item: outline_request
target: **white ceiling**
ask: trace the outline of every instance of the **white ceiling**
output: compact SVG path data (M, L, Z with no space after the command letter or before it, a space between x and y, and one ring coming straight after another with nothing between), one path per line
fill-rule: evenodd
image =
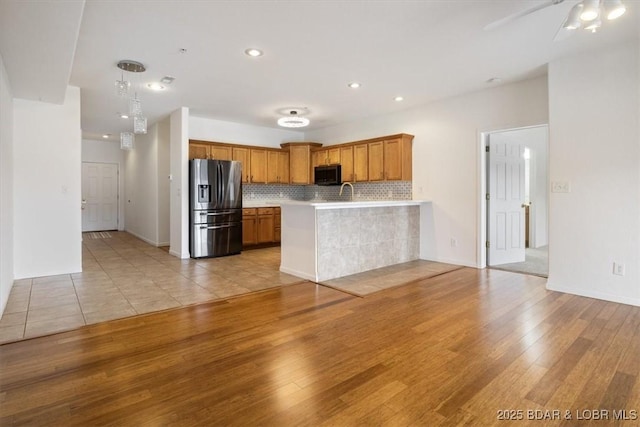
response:
M116 64L121 59L140 60L148 69L137 77L142 87L139 92L144 112L152 124L183 105L194 115L274 128L283 107L307 107L311 129L406 109L438 99L488 87L487 79L500 76L505 84L546 73L546 64L559 57L637 37L639 0L625 0L628 12L616 22L606 22L596 35L582 30L567 39L552 41L574 1L568 0L489 31L482 30L487 24L550 0L506 0L286 1L107 1L103 0L32 2L0 0L0 48L15 97L59 101L67 82L82 89L82 129L85 137L93 138L104 133L117 134L132 127L130 121L120 119L116 113L127 109L125 102L115 95L114 81L121 76ZM152 92L143 85L165 76L174 76L176 81L161 93ZM266 53L260 58L250 58L243 53L247 47L258 47ZM354 80L363 83L359 90L349 89L346 85ZM395 95L403 95L404 102L394 102ZM68 71L71 66L70 81L62 78Z

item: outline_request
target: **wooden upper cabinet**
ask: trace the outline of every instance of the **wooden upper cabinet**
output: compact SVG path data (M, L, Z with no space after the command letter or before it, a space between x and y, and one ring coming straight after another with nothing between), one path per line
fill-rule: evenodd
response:
M189 160L196 159L210 159L210 144L198 143L189 143Z
M317 150L312 153L312 163L313 167L324 165L326 165L328 161L328 152L325 148L321 150Z
M280 151L267 151L267 183L289 183L289 153Z
M353 146L346 146L340 148L340 162L341 166L342 182L354 182L354 167Z
M384 141L376 141L368 144L368 181L381 181L385 179L384 174Z
M279 183L278 174L278 153L274 151L267 151L266 155L267 157L267 176L266 183Z
M232 147L228 146L213 145L213 143L210 147L210 159L221 160L232 160Z
M312 182L311 175L311 162L309 146L292 146L289 148L290 170L290 184L309 184Z
M368 150L368 144L358 144L353 146L353 171L354 175L353 180L355 182L369 181Z
M232 160L242 162L242 183L248 183L249 181L251 171L250 166L250 149L246 148L236 147L232 147Z
M278 182L281 183L286 183L286 184L290 183L290 156L288 152L278 152Z
M408 135L402 135L400 137L384 141L384 170L385 180L401 180L410 181L412 178L412 137Z
M341 160L341 148L338 146L335 147L327 149L327 164L340 164Z
M267 150L261 149L250 149L250 172L249 183L267 183Z
M299 184L304 185L313 183L313 167L315 166L313 162L317 159L317 152L312 150L313 148L322 146L318 143L308 142L293 142L280 144L282 147L289 152L289 183L294 184Z
M384 140L384 160L385 180L402 180L402 154L401 139L395 139L393 140Z

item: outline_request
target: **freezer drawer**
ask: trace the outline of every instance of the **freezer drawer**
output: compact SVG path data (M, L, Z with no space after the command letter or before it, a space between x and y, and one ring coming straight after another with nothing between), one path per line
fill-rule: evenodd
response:
M191 224L208 224L212 225L216 224L237 223L242 222L242 209L223 209L219 210L197 210L191 212Z
M240 253L242 248L242 223L226 223L224 224L196 224L191 227L191 246L190 250L192 258L215 257Z

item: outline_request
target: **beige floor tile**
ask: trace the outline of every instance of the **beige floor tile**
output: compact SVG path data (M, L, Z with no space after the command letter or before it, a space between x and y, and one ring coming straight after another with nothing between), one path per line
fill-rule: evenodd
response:
M39 297L32 296L30 300L29 306L29 310L40 308L44 308L58 306L68 305L79 302L75 293L65 295L52 297L46 296L37 296Z
M222 298L226 298L242 294L251 292L251 290L247 288L240 286L227 286L225 287L217 288L215 291L216 294Z
M25 310L24 312L8 313L5 312L0 320L0 328L3 328L21 325L24 326L27 317L27 313Z
M157 300L149 299L144 299L133 301L129 301L138 314L140 314L163 310L182 306L181 305L180 302L172 298L166 298Z
M62 317L53 320L33 321L35 322L27 321L25 332L25 338L40 336L62 331L74 329L85 325L84 317L80 314L70 316Z
M76 302L72 304L59 305L43 308L30 308L27 315L27 324L31 322L36 322L50 320L54 320L58 318L66 317L79 314L81 315L82 311L79 304Z
M29 295L18 297L13 296L13 290L12 290L8 301L3 314L13 313L26 312L28 309L30 301Z
M62 275L50 276L34 278L32 283L34 284L32 285L43 284L58 283L62 282L62 283L71 281L71 275L69 274L64 274Z
M20 340L24 338L24 334L25 326L23 323L22 325L18 325L5 327L0 327L0 344L5 343L16 341Z
M81 300L80 305L81 310L85 314L91 312L104 312L109 310L118 311L127 309L132 309L132 307L127 299L123 297L117 298L105 298L89 300Z
M105 321L117 319L127 317L134 316L138 314L133 307L126 307L120 306L116 308L111 308L100 311L85 312L84 315L87 324L93 324Z

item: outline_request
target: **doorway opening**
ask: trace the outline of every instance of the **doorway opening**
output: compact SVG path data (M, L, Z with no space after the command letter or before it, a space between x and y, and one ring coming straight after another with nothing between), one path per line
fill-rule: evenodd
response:
M102 231L117 230L119 220L118 213L119 209L118 205L119 199L118 164L89 162L82 162L82 179L81 183L82 199L82 232L95 232Z
M483 157L482 177L484 200L482 211L484 219L481 224L482 242L486 242L482 256L486 267L547 277L548 269L548 125L488 132L481 134L481 146Z

